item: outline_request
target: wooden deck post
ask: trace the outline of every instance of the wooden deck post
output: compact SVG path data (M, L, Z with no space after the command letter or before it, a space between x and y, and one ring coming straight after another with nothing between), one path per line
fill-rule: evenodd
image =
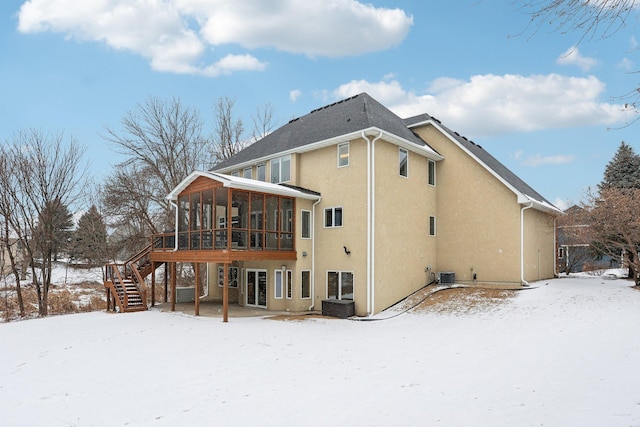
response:
M152 262L151 284L151 306L154 307L155 305L155 277L156 263Z
M168 283L169 267L169 263L165 261L164 288L164 303L168 303Z
M195 306L194 310L194 314L195 316L199 316L200 303L199 294L199 282L200 278L199 271L199 263L195 262L195 279L194 300Z
M223 265L223 322L228 322L228 293L229 287L228 289L229 283L228 285L229 264L225 263Z
M176 300L177 294L176 285L177 287L176 274L176 264L174 261L171 265L171 311L175 311Z

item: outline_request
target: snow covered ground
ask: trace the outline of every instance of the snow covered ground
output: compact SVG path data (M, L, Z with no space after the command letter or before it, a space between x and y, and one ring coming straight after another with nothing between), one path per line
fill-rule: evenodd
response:
M404 314L389 320L368 322L316 318L294 322L259 318L232 318L225 324L218 318L206 318L156 311L128 314L86 313L0 324L0 426L226 425L305 426L343 425L544 426L640 426L640 290L632 289L628 281L597 278L564 278L535 284L538 288L522 291L503 304L470 312Z

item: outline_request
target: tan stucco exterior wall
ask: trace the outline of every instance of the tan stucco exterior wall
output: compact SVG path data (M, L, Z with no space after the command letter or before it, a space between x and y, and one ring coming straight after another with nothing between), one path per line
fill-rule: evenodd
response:
M446 159L437 163L437 251L438 255L437 270L454 272L457 282L472 282L475 273L478 283L493 283L520 284L520 212L522 205L518 204L516 194L453 142L430 125L414 130ZM555 252L553 248L553 231L549 231L547 218L553 224L552 216L538 211L525 212L525 252L527 267L525 274L533 276L533 264L537 267L539 247L541 261L540 278L552 277ZM546 267L551 264L551 271Z
M436 253L436 238L429 236L429 216L436 216L436 187L428 185L428 158L413 152L408 153L408 176L404 177L399 175L399 147L379 139L375 144L375 273L374 313L385 309L427 284L428 276L425 270L428 266L435 266L437 262Z
M554 238L555 228L554 219L549 215L533 209L528 209L524 211L525 225L525 241L526 243L524 255L524 279L529 282L547 279L553 277L555 273L554 262L555 264L555 242Z

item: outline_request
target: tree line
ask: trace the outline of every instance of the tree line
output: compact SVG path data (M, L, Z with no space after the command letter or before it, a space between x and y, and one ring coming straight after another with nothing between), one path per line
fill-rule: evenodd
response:
M28 279L36 290L39 316L48 315L48 296L54 263L59 256L91 266L102 266L107 263L126 259L148 244L148 236L173 228L173 217L169 203L163 198L190 173L197 168L206 170L271 132L276 126L272 104L256 108L256 113L251 117L253 125L249 137L242 119L234 114L235 99L220 97L214 105L213 134L208 136L203 135L203 121L197 110L183 104L179 98L165 99L151 97L125 113L118 127L107 127L103 138L125 160L115 165L102 184L95 183L82 159L87 149L72 137L66 137L64 133L50 133L35 129L22 130L13 134L0 148L0 274L10 274L15 281L18 304L21 316L25 313L21 283ZM75 223L71 210L84 212Z

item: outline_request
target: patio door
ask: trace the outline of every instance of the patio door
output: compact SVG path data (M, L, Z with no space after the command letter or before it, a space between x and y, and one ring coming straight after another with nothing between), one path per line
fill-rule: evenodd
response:
M246 305L256 307L267 308L267 270L258 270L246 269Z

